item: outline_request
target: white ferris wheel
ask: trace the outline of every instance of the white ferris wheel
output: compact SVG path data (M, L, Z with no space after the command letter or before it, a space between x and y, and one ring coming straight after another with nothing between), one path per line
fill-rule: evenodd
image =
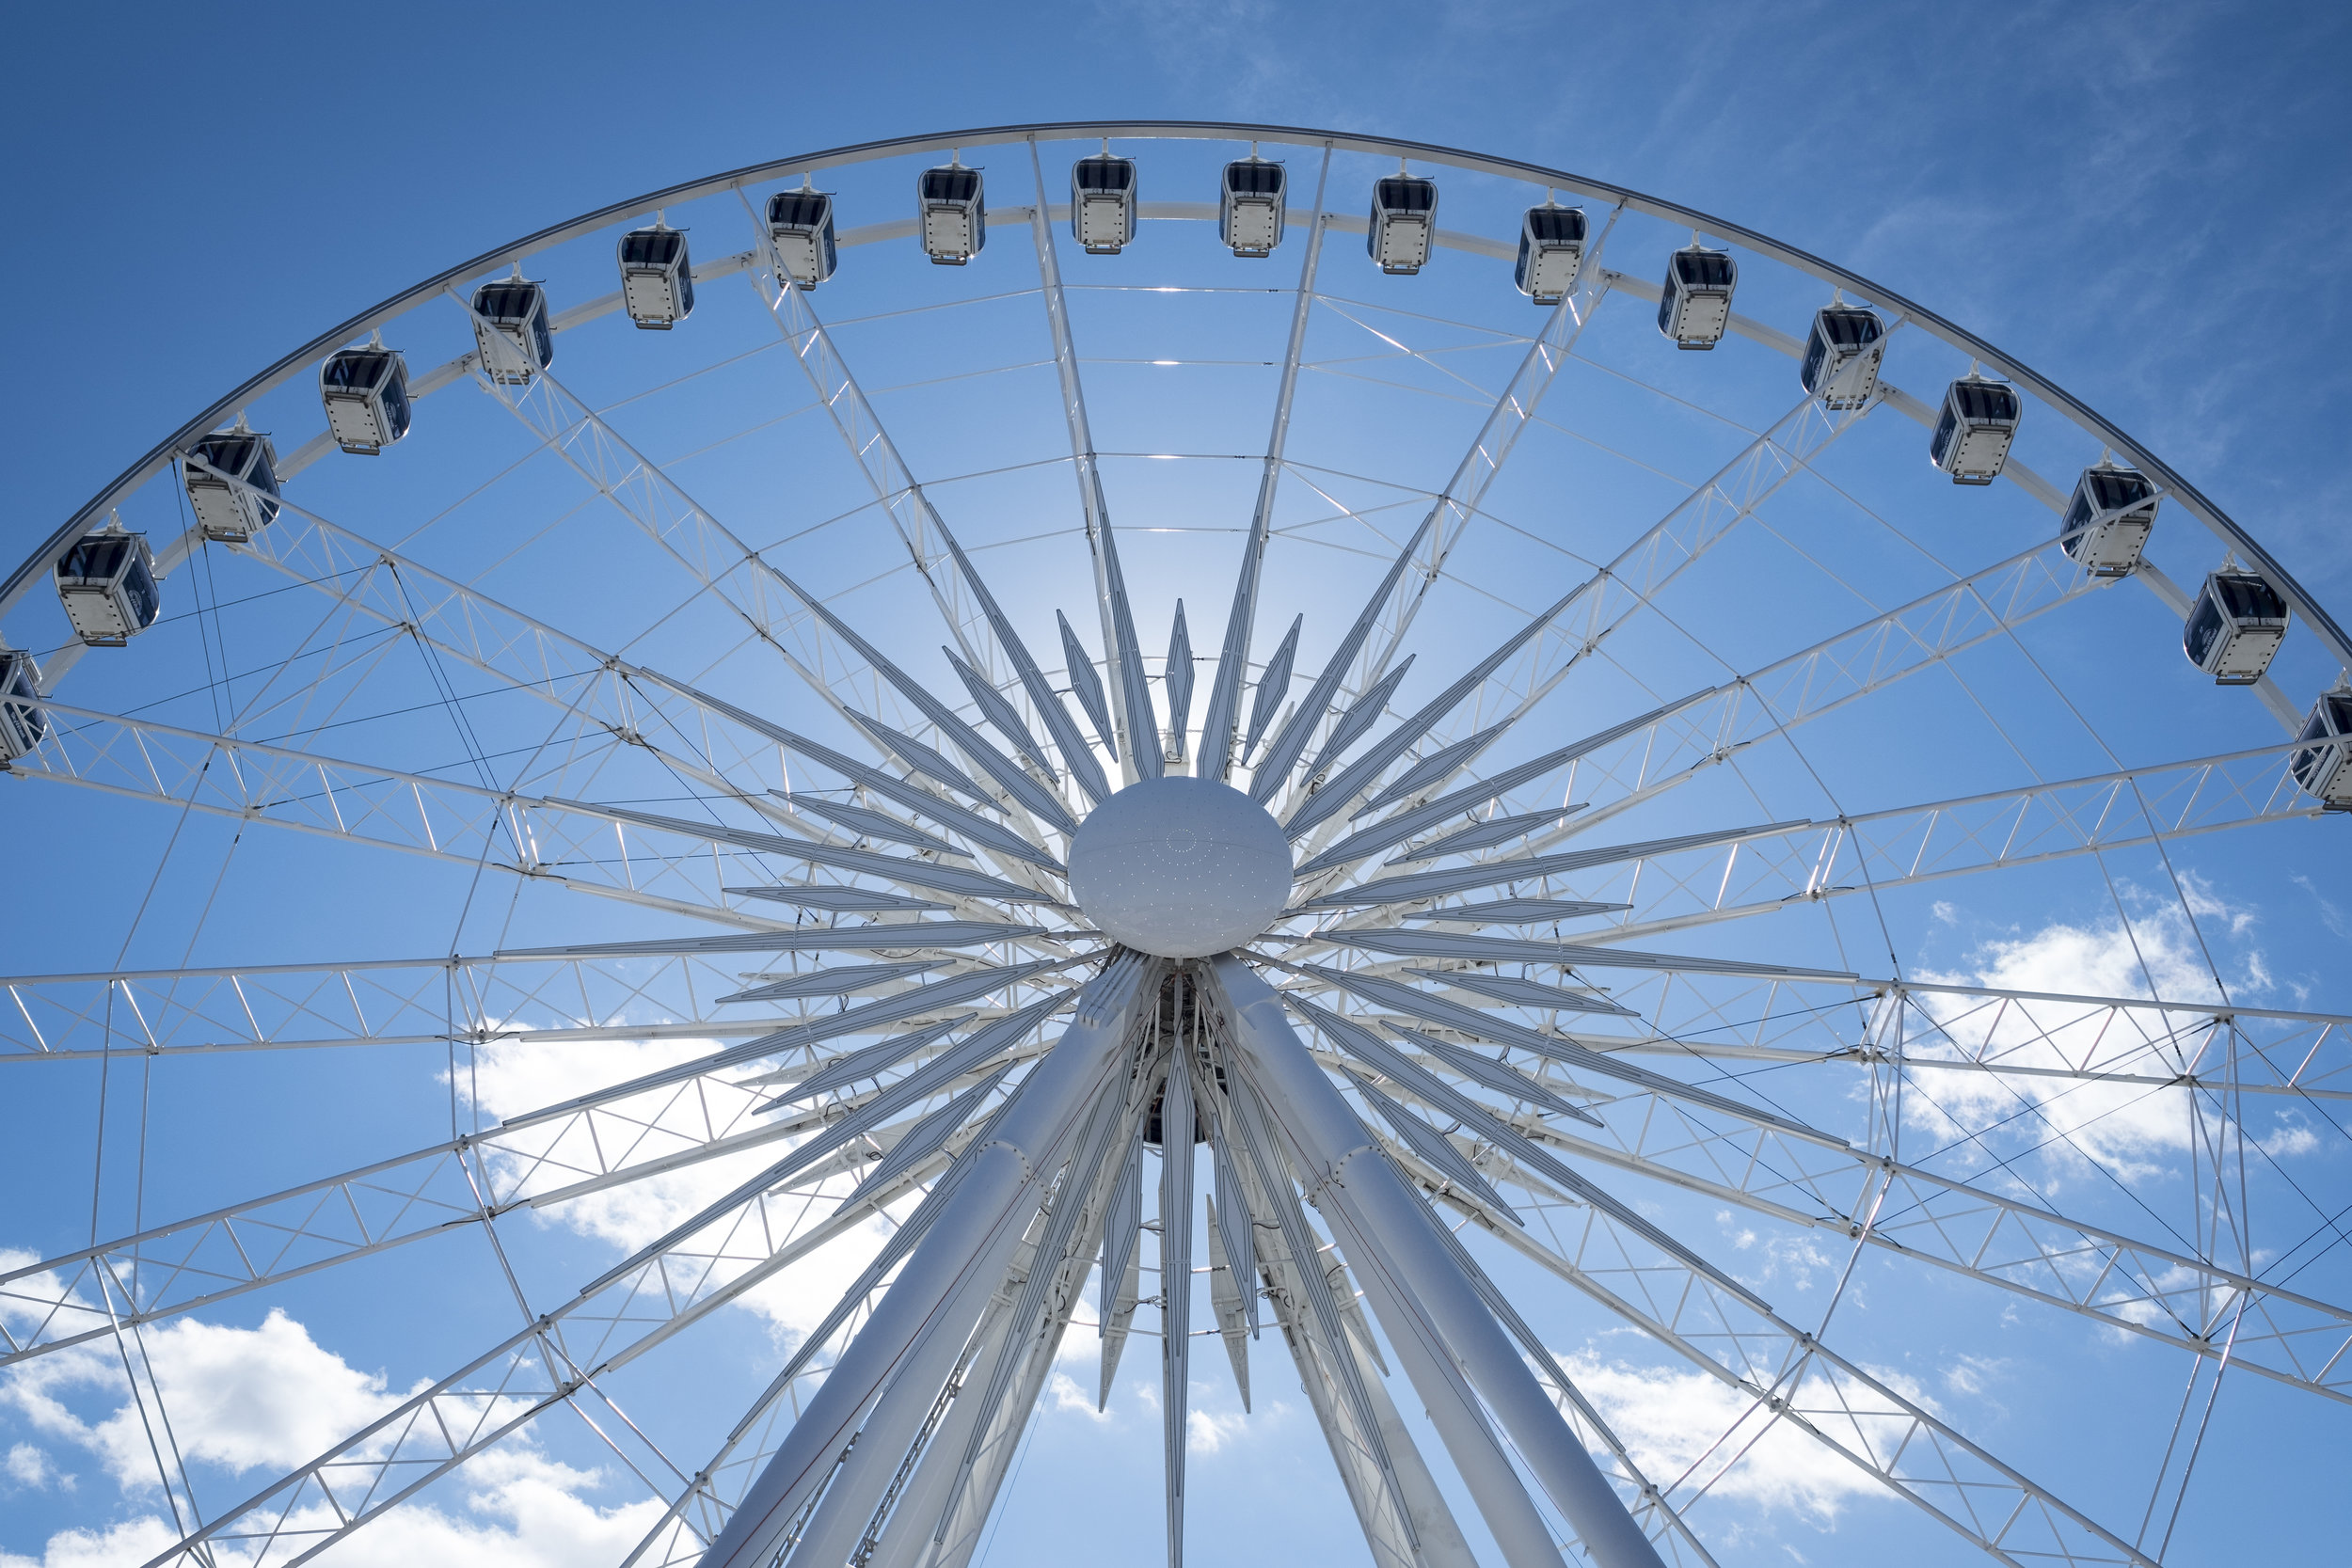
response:
M8 978L0 1058L19 1136L72 1094L127 1106L61 1182L38 1250L0 1272L0 1366L97 1346L118 1361L151 1440L171 1536L153 1566L302 1563L564 1422L648 1501L622 1568L961 1568L1024 1489L1087 1486L1084 1468L1015 1470L1050 1386L1158 1424L1153 1513L1068 1560L1221 1556L1232 1498L1197 1481L1196 1409L1279 1401L1380 1568L1738 1562L1716 1520L1748 1466L1792 1445L1894 1502L1931 1548L2020 1564L2163 1561L2221 1377L2352 1398L2352 1271L2258 1131L2282 1107L2342 1132L2347 1018L2233 1002L2226 965L2150 964L2095 994L1918 964L1926 911L1973 898L2009 921L2103 902L2124 932L2194 916L2195 858L2259 843L2325 855L2352 796L2352 641L2267 551L2153 453L1990 343L1832 263L1677 204L1517 161L1362 135L1217 123L1007 127L850 147L734 171L593 213L455 267L323 334L198 416L56 531L0 594L0 820L8 835L146 833L161 859L92 892L87 962ZM189 1314L241 1323L285 1301L329 1344L340 1310L406 1347L381 1410L303 1462L224 1480L191 1469L144 1346ZM1920 1324L1956 1344L1996 1320L2115 1350L2167 1390L2148 1465L2075 1488L2048 1456L2106 1430L2099 1410L2024 1457L1896 1362ZM149 1122L225 1074L290 1086L238 1192L172 1178ZM788 1290L799 1306L755 1374L720 1377L751 1303ZM1659 1438L1641 1401L1683 1380L1708 1388L1717 1428ZM661 1224L617 1242L566 1216L659 1190ZM419 1134L396 1148L335 1131L377 1100ZM2124 1169L2106 1131L2154 1126Z

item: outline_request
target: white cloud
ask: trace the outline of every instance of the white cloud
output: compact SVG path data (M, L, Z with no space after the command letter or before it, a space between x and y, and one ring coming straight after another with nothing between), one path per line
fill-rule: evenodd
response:
M1187 1412L1186 1426L1186 1450L1196 1454L1214 1454L1242 1435L1248 1430L1248 1420L1239 1413L1215 1414L1196 1408Z
M314 1342L303 1325L274 1309L259 1328L246 1329L183 1320L151 1329L144 1336L147 1357L172 1417L181 1452L189 1461L214 1463L238 1474L262 1466L278 1469L308 1460L398 1402L382 1375L361 1371ZM0 1387L0 1402L14 1405L36 1430L91 1450L126 1490L157 1484L144 1419L124 1387L119 1361L93 1348L78 1347L22 1363ZM72 1395L89 1386L124 1399L119 1408L92 1422L75 1412Z
M1099 1423L1107 1423L1111 1418L1106 1410L1098 1410L1093 1399L1067 1373L1056 1371L1047 1385L1047 1394L1055 1410L1061 1411L1074 1411Z
M578 1563L618 1561L645 1534L663 1510L653 1498L601 1509L578 1495L601 1483L602 1477L551 1461L529 1447L515 1446L487 1452L465 1467L453 1508L409 1505L385 1513L336 1546L331 1560L341 1568L412 1568L423 1561L439 1568L574 1568ZM147 1515L116 1524L103 1532L74 1528L51 1536L40 1558L0 1552L0 1568L135 1568L168 1548L178 1534L161 1517ZM324 1509L297 1511L288 1528L317 1530L333 1523ZM215 1548L222 1568L239 1568L252 1560L249 1553Z
M1734 1249L1743 1254L1740 1279L1756 1289L1778 1283L1803 1292L1832 1276L1839 1262L1808 1235L1764 1234L1746 1225L1731 1229L1732 1218L1728 1211L1717 1211L1717 1221L1726 1228L1726 1238Z
M382 1375L360 1370L315 1341L303 1324L274 1310L260 1327L244 1330L184 1320L148 1331L145 1342L182 1453L193 1464L277 1472L312 1458L400 1401ZM603 1475L564 1465L542 1454L525 1437L479 1455L456 1473L432 1505L402 1508L373 1523L335 1552L341 1568L412 1568L421 1560L441 1568L567 1568L580 1561L616 1561L650 1527L662 1506L652 1498L601 1509L580 1495L603 1485ZM140 1418L116 1359L78 1347L21 1364L0 1386L0 1397L38 1430L96 1454L126 1493L152 1493L155 1481ZM51 1536L39 1558L0 1553L0 1568L135 1568L167 1548L177 1533L152 1514L117 1522L103 1530L69 1529ZM5 1458L8 1476L26 1485L56 1476L55 1465L40 1449L18 1443ZM323 1505L296 1513L289 1528L317 1529L333 1523ZM112 1409L87 1417L74 1408L93 1387ZM225 1568L237 1568L247 1557L231 1548L218 1553Z
M2094 1161L2125 1175L2153 1174L2164 1158L2186 1150L2190 1135L2186 1092L2134 1084L2044 1075L2052 1069L2168 1077L2193 1064L2205 1036L2178 1018L2058 1003L1922 993L1915 1000L1943 1034L1915 1022L1908 1048L1917 1056L1955 1055L2033 1070L2036 1076L1947 1072L1916 1073L1904 1099L1906 1120L1947 1140L1994 1134L2047 1146L2053 1156ZM2125 888L2124 902L2134 917L2093 924L2052 923L2026 936L1986 942L1959 972L1922 972L1922 980L2017 991L2198 1001L2220 1000L2206 945L2178 903L2159 903ZM2201 923L2244 936L2255 923L2252 911L2229 904L2194 878L2183 877L2183 898ZM2239 1001L2268 988L2271 979L2258 951L2249 953L2229 989Z
M0 1471L18 1486L34 1489L45 1489L54 1484L67 1490L73 1488L74 1477L59 1473L46 1451L29 1443L20 1442L10 1447L4 1458L0 1458Z
M2318 1149L2322 1139L2298 1109L2278 1113L2270 1132L2256 1136L2254 1140L2263 1150L2274 1158L2280 1158L2311 1154Z
M1826 1445L1783 1420L1765 1426L1753 1395L1704 1372L1636 1367L1586 1353L1563 1358L1565 1368L1656 1484L1666 1486L1690 1473L1677 1497L1703 1486L1712 1497L1744 1500L1767 1509L1793 1512L1826 1526L1856 1497L1885 1497L1882 1483ZM1908 1420L1880 1396L1848 1384L1844 1390L1852 1419L1822 1422L1830 1431L1860 1429L1866 1439L1883 1449L1899 1439ZM1833 1399L1830 1384L1815 1375L1801 1386L1793 1402L1801 1409L1817 1409ZM1922 1408L1933 1408L1913 1380L1875 1368L1871 1374Z
M2008 1362L2002 1359L1963 1354L1943 1374L1944 1385L1952 1392L1968 1397L1981 1397L1993 1383L2002 1380L2007 1371Z
M702 1057L720 1048L715 1040L691 1039L556 1044L501 1041L484 1046L464 1086L486 1116L506 1117L555 1104L603 1086ZM625 1181L532 1211L532 1219L609 1244L617 1258L652 1243L788 1154L797 1141L776 1140L723 1156ZM781 1339L793 1343L818 1325L886 1242L894 1224L878 1215L740 1296L739 1304L763 1317ZM687 1128L676 1139L679 1148L707 1134L703 1102L671 1086L611 1102L613 1117ZM545 1148L525 1139L490 1156L503 1176L519 1180ZM544 1190L576 1179L567 1169L532 1180L532 1190ZM853 1183L846 1175L824 1184L826 1196L845 1195ZM564 1123L548 1123L547 1139L557 1138ZM749 1118L732 1131L751 1131L763 1123ZM900 1218L914 1204L912 1197L895 1208Z

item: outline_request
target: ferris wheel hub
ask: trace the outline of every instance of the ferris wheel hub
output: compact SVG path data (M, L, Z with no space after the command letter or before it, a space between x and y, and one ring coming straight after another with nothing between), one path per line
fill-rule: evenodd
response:
M1168 958L1203 958L1248 942L1270 926L1287 904L1293 881L1291 850L1280 827L1257 801L1221 783L1184 776L1170 776L1129 784L1094 810L1080 825L1068 855L1071 883L1082 912L1099 930L1134 950Z

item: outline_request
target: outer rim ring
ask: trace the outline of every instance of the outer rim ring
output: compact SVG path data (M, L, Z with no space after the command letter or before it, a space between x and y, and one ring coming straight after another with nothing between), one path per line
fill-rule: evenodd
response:
M1258 140L1400 156L1552 186L1664 219L1730 241L1882 305L2033 392L2150 476L2274 587L2345 667L2352 670L2352 638L2261 544L2169 466L2074 396L1993 345L1914 301L1801 249L1688 207L1590 177L1428 143L1299 127L1184 120L1040 122L955 131L855 144L757 164L662 189L553 225L468 261L395 294L312 340L241 384L174 432L93 497L0 584L0 616L4 616L96 520L169 465L189 444L321 357L459 281L508 266L547 247L672 203L817 169L942 148L1108 136L1191 140Z

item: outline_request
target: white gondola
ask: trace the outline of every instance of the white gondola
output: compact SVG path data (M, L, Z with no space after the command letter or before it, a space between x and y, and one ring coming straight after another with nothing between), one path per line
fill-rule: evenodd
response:
M1878 371L1884 351L1884 325L1874 310L1835 303L1816 313L1802 364L1801 378L1804 389L1831 409L1851 409L1866 406L1875 395Z
M1367 252L1388 275L1415 275L1429 260L1438 192L1433 180L1401 172L1375 181L1368 222Z
M46 715L38 705L40 672L31 652L17 650L0 651L0 763L30 753L47 732Z
M1134 240L1136 216L1136 169L1133 160L1110 155L1106 149L1102 154L1079 159L1072 168L1071 223L1073 236L1089 255L1114 255Z
M477 290L472 299L475 337L482 362L493 382L503 385L526 385L551 364L553 348L546 292L540 283L521 278L518 267L514 277L485 283Z
M61 601L80 641L90 646L121 647L134 636L154 623L160 609L160 594L151 552L145 535L122 531L118 524L82 538L58 560L55 574Z
M1219 238L1238 258L1262 259L1269 257L1283 236L1286 200L1286 171L1281 164L1259 159L1254 152L1249 159L1227 163L1222 176L1219 214Z
M2157 513L2157 488L2141 473L2105 462L2084 470L2058 528L2066 555L2097 576L2119 577L2136 571Z
M2299 743L2326 742L2330 744L2306 745L2291 753L2290 766L2300 787L2330 809L2352 810L2352 686L2341 685L2320 696L2297 737Z
M777 193L767 204L767 225L778 263L795 285L803 290L814 288L833 276L837 259L833 194L814 190L805 181L801 190Z
M1517 287L1539 305L1555 306L1574 290L1583 261L1588 228L1584 212L1579 208L1559 206L1549 199L1545 205L1530 208L1524 216L1514 277Z
M1661 292L1658 319L1659 329L1682 350L1709 351L1720 341L1727 327L1737 278L1737 263L1728 252L1710 250L1695 244L1671 254Z
M203 437L191 448L183 465L186 492L204 537L219 542L243 543L274 519L279 509L275 451L267 436L240 429Z
M625 309L639 329L667 330L691 315L694 306L694 288L686 233L664 226L658 214L656 226L624 233L616 246Z
M925 170L918 176L919 219L923 246L934 264L963 265L985 247L986 225L982 172L957 162Z
M321 366L320 390L329 430L343 452L374 456L403 437L411 429L412 412L405 359L399 352L384 347L378 338L367 347L342 351L328 356Z
M1951 382L1929 447L1931 462L1959 484L1989 485L2000 475L2020 421L2023 404L2012 387L1973 374Z
M2250 685L2261 679L2282 641L2290 620L2285 599L2260 576L2227 566L2209 576L2185 624L2183 644L2188 659L2221 685Z

